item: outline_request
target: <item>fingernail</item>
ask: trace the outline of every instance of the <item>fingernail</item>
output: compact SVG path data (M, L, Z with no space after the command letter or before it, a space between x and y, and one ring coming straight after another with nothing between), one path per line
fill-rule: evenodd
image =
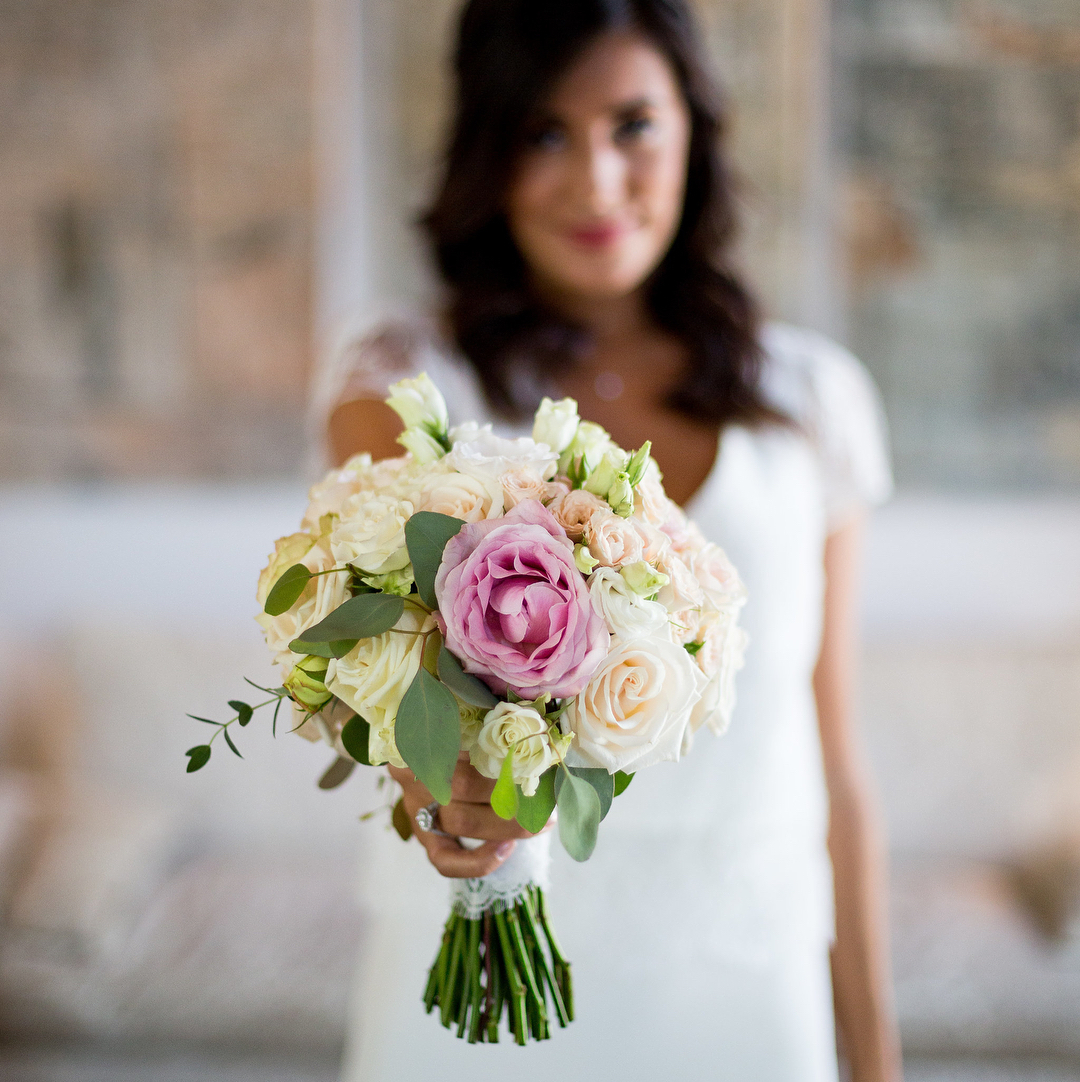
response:
M500 860L505 860L514 848L514 841L504 841L497 846L495 852L496 857Z

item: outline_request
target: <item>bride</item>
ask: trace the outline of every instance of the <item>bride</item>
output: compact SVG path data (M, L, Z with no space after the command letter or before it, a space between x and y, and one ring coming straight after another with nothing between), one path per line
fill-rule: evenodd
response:
M784 325L759 325L752 301L729 263L734 221L731 180L718 146L724 119L703 66L685 0L470 0L462 14L456 55L457 105L442 184L424 221L446 293L440 313L378 320L334 363L321 388L329 452L339 462L362 450L379 457L399 454L397 417L381 402L389 382L426 369L447 395L453 421L487 419L508 435L523 434L540 395L571 396L625 448L651 440L668 492L732 558L749 588L744 621L751 637L734 722L723 739L702 734L686 760L644 772L613 807L591 862L578 866L557 854L550 900L575 973L578 1021L540 1045L468 1046L423 1013L419 995L446 912L438 877L481 877L504 861L523 831L495 816L487 801L493 784L461 762L437 834L419 830L408 844L389 831L368 831L362 874L368 919L345 1077L361 1082L424 1082L489 1077L633 1082L673 1077L761 1082L836 1082L838 1042L856 1082L897 1082L901 1073L890 1005L882 901L882 857L850 706L857 560L865 511L889 491L875 388L856 360L828 340ZM432 799L408 770L391 770L412 817ZM475 851L460 847L455 836L487 839Z

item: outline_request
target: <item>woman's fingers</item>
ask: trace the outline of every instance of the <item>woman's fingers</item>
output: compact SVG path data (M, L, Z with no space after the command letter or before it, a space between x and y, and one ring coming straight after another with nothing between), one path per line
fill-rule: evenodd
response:
M418 832L417 836L426 849L429 860L444 878L480 878L495 870L509 857L515 846L514 840L490 841L478 848L471 850L462 848L455 838L444 837L430 833Z
M483 776L470 764L466 755L463 761L459 759L452 780L452 800L472 803L488 803L495 785L494 781Z
M455 800L441 809L438 818L438 824L445 832L459 837L478 838L486 840L498 840L524 838L531 835L514 820L503 820L495 814L489 804L460 802Z

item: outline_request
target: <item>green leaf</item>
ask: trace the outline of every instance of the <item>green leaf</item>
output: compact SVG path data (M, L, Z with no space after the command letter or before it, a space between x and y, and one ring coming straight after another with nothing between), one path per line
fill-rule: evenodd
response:
M357 762L363 765L371 765L369 755L370 726L368 722L357 713L344 725L341 735L342 743L349 755Z
M413 825L407 812L404 805L404 799L402 796L395 805L392 812L392 825L403 841L408 841L413 834Z
M581 862L588 860L595 848L601 815L600 800L595 789L586 780L571 773L567 773L564 768L560 773L562 781L559 787L557 802L559 812L558 825L560 838L565 849L572 859Z
M323 790L331 790L338 787L346 781L355 768L356 762L350 758L337 757L318 781L318 787Z
M212 751L210 745L198 745L185 752L189 759L186 772L190 773L198 770L205 766L210 759Z
M513 819L516 815L518 810L519 796L518 790L513 781L513 767L514 745L511 745L501 767L500 772L490 799L491 807L500 818L507 820Z
M264 612L271 616L278 616L289 610L296 602L304 591L313 574L304 564L294 564L278 578L268 595L264 607Z
M437 673L442 682L462 700L470 705L486 709L492 709L498 705L498 700L485 683L478 678L464 671L460 662L445 646L440 647L437 663Z
M431 608L437 607L434 585L446 543L459 532L465 524L463 520L438 513L422 511L416 513L406 522L405 529L406 542L419 595L424 604Z
M222 728L221 732L226 742L229 747L237 757L243 758L230 736L228 731L226 728Z
M214 726L221 727L224 723L201 717L195 715L187 714L188 717Z
M634 777L634 773L626 773L622 771L616 771L614 775L614 791L613 795L617 797L628 788Z
M401 616L404 609L404 598L378 593L358 595L345 602L318 624L304 631L302 641L306 643L337 643L343 640L356 640L377 636L389 630Z
M602 822L610 809L614 793L614 778L606 770L593 768L570 767L568 772L588 783L596 791L600 804L601 813L600 818ZM555 784L555 793L557 798L561 789L565 770L557 776Z
M309 642L302 639L294 639L289 644L289 649L296 653L304 655L312 655L330 659L343 657L353 649L359 640L355 639L348 639L329 642Z
M441 805L448 804L451 798L451 780L456 766L461 740L459 710L456 700L449 690L422 666L402 699L397 712L395 738L398 750L405 762Z
M699 651L703 648L704 644L703 642L692 642L684 644L684 649L692 656L696 656Z
M247 703L237 700L230 700L228 703L229 707L237 713L240 726L244 727L250 722L253 712L253 708Z
M523 828L531 833L539 833L547 823L556 805L555 783L558 767L552 767L540 777L536 793L532 796L521 795L518 802L517 821Z

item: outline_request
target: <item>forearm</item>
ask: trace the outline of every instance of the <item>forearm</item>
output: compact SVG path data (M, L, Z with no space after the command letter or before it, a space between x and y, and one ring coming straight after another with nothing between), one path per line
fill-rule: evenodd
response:
M831 809L829 845L834 871L836 915L836 938L832 953L832 968L836 1014L844 1051L850 1063L855 1082L894 1082L900 1078L900 1056L891 994L886 909L886 871L881 832L866 785L851 779L830 787Z

